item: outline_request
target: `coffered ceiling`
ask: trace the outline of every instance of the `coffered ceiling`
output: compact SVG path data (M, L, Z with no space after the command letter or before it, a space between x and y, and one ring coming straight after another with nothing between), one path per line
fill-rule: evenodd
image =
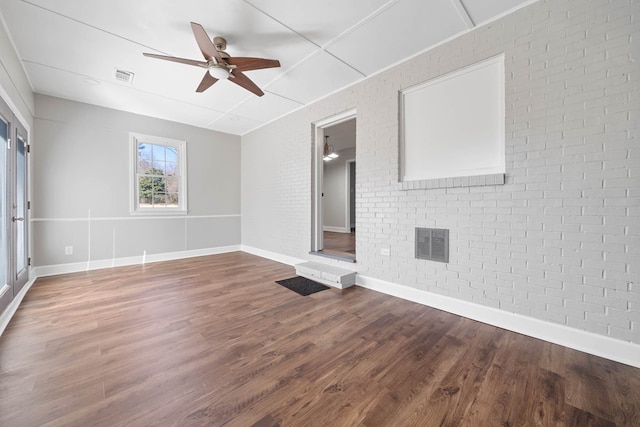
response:
M352 84L444 41L533 1L529 0L157 0L0 0L0 12L35 92L241 135L328 94ZM201 68L144 57L143 52L203 60L190 27L190 22L200 23L211 37L222 36L228 40L227 52L233 57L246 56L279 59L281 68L245 72L266 94L261 98L227 81L220 81L203 93L195 92L204 72ZM116 69L134 73L130 84L115 79Z

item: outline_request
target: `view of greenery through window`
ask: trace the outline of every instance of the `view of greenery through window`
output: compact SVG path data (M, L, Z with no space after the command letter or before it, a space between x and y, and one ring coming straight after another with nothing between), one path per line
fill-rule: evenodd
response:
M138 142L137 173L138 187L139 207L144 208L177 208L179 205L179 178L180 172L178 169L178 149L175 147L143 142Z

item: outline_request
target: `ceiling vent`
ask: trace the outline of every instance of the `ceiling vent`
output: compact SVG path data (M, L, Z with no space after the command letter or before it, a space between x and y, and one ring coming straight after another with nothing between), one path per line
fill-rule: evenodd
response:
M115 77L117 81L127 83L132 83L133 77L134 77L134 73L127 71L116 69L115 72Z

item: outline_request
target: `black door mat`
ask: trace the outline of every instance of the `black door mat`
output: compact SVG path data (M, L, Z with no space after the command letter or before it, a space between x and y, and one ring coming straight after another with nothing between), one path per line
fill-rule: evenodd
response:
M276 283L289 289L297 293L302 296L306 296L314 293L329 289L329 287L309 279L297 276L292 278L276 281Z

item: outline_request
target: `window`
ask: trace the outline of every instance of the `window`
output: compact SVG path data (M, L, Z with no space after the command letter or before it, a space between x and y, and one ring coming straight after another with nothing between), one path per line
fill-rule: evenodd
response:
M164 138L130 133L132 160L132 176L131 180L132 206L131 212L135 214L174 214L187 212L186 192L186 142Z
M401 181L439 180L444 178L467 177L505 173L504 122L504 56L501 55L442 76L400 92L401 118ZM467 178L465 182L473 181Z

